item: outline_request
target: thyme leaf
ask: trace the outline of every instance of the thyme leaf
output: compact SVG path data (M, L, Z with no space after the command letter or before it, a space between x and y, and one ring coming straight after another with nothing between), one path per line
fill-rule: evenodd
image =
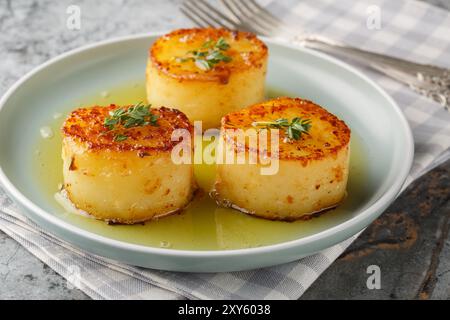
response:
M113 110L109 112L109 117L105 118L104 122L104 126L110 131L116 130L118 126L122 125L124 128L128 128L144 126L148 125L157 126L158 116L151 113L150 109L151 105L145 105L140 102L134 106L128 107L124 107ZM125 141L128 137L127 135L119 133L114 136L114 141L120 142Z
M273 121L265 121L253 122L251 126L258 127L274 128L281 129L285 129L285 132L289 140L297 140L301 139L302 134L309 134L309 129L310 131L312 125L310 119L304 119L300 117L295 117L290 121L285 118L280 118Z
M224 53L231 47L222 36L217 41L211 40L204 42L200 49L188 51L186 57L179 57L175 58L177 62L183 63L189 61L193 61L196 67L201 70L206 71L210 70L214 67L221 62L228 63L233 59Z

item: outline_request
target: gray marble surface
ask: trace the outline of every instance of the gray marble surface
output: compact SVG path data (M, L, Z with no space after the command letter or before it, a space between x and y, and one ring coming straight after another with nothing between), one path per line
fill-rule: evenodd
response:
M34 67L59 54L82 45L117 36L150 31L165 30L193 25L180 14L177 7L181 0L112 0L108 1L92 0L64 0L60 1L42 0L0 0L0 95L19 78ZM0 231L0 299L89 299L82 291L67 289L65 280L10 238ZM411 297L400 293L409 290L407 282L389 283L394 291L375 294L366 290L356 291L354 283L357 279L349 280L343 275L352 273L368 261L342 259L333 264L305 295L304 299L321 298L406 298ZM444 276L433 282L432 298L450 298L448 272L450 263L449 240L444 238L446 244L437 256L439 269ZM67 7L72 4L80 5L83 17L81 29L76 31L66 28ZM439 169L440 179L427 174L426 179L434 179L435 183L443 183L450 171L450 161ZM444 216L449 216L448 200L440 202L436 210ZM450 9L450 0L426 0L436 5ZM382 253L388 261L394 261L399 254L388 251ZM402 197L394 204L401 208L407 205L408 198ZM331 282L337 288L332 295L328 290ZM422 192L421 197L431 196Z

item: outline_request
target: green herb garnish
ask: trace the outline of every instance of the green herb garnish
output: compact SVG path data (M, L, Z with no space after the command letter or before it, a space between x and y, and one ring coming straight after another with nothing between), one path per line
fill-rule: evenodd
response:
M123 134L118 134L114 136L114 141L119 142L124 141L129 137Z
M194 50L188 52L186 57L181 57L175 58L181 63L189 61L193 61L198 69L206 71L211 70L216 65L221 62L229 63L232 59L231 57L224 54L224 52L230 48L230 46L222 36L216 42L209 40L204 43L199 50Z
M158 126L157 122L158 116L151 113L150 109L151 105L145 105L141 103L141 102L131 107L127 107L119 108L109 112L109 116L104 121L104 126L110 131L117 130L117 126L121 125L126 128L138 127L147 125ZM121 142L119 141L124 141L129 137L124 134L119 134L114 135L114 141Z
M225 50L224 51L229 49L230 47L230 46L225 40L223 37L220 37L217 42L216 41L215 47L221 50Z
M257 127L261 127L282 129L286 129L286 134L289 140L299 140L303 134L308 134L311 127L311 119L303 119L300 117L294 117L290 123L288 119L282 118L278 119L274 121L267 121L253 122L251 126Z

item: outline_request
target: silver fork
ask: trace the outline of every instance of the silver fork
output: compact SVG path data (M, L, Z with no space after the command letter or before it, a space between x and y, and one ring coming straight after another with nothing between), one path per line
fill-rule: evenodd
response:
M289 40L303 46L351 59L363 65L368 66L390 77L407 85L418 93L434 100L450 111L450 70L436 66L417 63L377 53L370 52L339 43L323 37L315 35L300 34L292 29L253 0L220 0L227 13L222 12L214 7L205 0L185 0L179 10L197 25L201 27L220 27L235 30L243 30L263 35L269 37L277 37L280 33L288 36Z

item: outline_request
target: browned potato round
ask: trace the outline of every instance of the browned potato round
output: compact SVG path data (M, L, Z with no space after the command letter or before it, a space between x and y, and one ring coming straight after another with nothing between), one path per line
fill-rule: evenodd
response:
M150 49L146 73L148 102L156 106L170 106L180 110L186 114L191 121L203 120L203 128L219 127L221 117L230 112L235 111L252 104L263 101L264 97L268 52L266 45L253 34L245 32L236 32L223 29L183 29L174 31L158 39Z
M227 129L245 129L253 128L255 122L272 121L283 118L290 120L296 117L310 120L309 134L304 133L299 140L288 139L284 129L279 131L278 173L271 175L261 175L262 163L250 164L218 164L214 195L219 203L228 205L254 215L269 219L292 220L308 217L312 214L338 205L345 196L349 165L349 154L350 130L345 123L319 106L308 100L285 98L280 98L249 107L237 112L231 113L222 118L221 135L220 142L225 146L225 155L237 157L240 153L245 153L247 159L250 153L258 153L262 150L249 148L249 139L242 145L227 133ZM276 151L266 148L269 157L276 157Z
M83 210L99 219L120 223L135 223L176 212L188 204L191 199L194 189L193 166L188 164L174 164L171 159L171 152L176 142L171 141L171 135L174 129L184 129L192 131L192 127L185 115L177 110L167 108L149 109L151 113L157 117L156 126L150 125L128 128L121 126L109 132L104 123L110 112L119 109L114 104L106 107L98 106L78 109L72 112L66 120L62 128L63 138L62 158L63 162L64 187L70 199L76 207Z

